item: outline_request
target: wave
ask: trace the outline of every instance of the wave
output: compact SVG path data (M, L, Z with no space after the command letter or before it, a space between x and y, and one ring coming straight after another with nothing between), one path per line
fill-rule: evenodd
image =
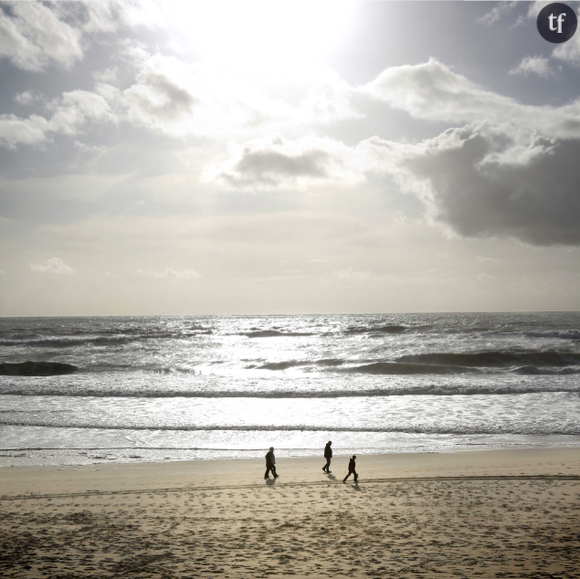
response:
M352 326L344 331L345 334L398 334L406 332L409 328L405 326L399 325L384 325L382 326Z
M330 359L326 359L316 360L315 364L320 366L331 367L343 365L345 361L341 359L331 358Z
M563 330L559 331L543 331L527 332L525 335L529 337L536 338L556 338L566 340L580 340L580 330Z
M210 328L205 330L173 333L169 332L126 332L119 334L113 334L109 332L101 332L105 334L112 334L98 336L79 333L79 335L45 336L34 334L11 334L0 340L0 346L15 347L60 348L78 347L90 345L99 346L113 346L142 341L157 339L177 339L186 340L203 335L210 335L214 332Z
M380 375L421 375L425 374L436 375L476 373L481 373L483 368L464 366L411 363L387 362L377 362L369 364L341 369L342 372L357 373L364 373ZM580 366L552 367L548 368L531 365L525 365L505 368L508 372L523 375L569 375L580 374Z
M258 330L256 331L247 332L239 334L250 338L282 337L312 336L316 334L312 333L304 332L286 332L275 330Z
M527 375L569 375L580 374L580 367L576 366L568 366L561 368L543 368L531 365L512 368L509 371L516 374Z
M332 359L325 359L317 360L312 362L308 361L299 361L293 360L289 361L275 362L267 363L259 366L253 365L247 366L246 369L256 369L279 370L285 370L289 368L295 367L312 365L312 364L325 367L334 367L339 366L345 363L345 360L330 358Z
M367 427L305 424L297 425L224 425L220 424L210 425L121 425L117 423L106 423L98 424L69 421L65 424L56 424L50 421L36 419L31 421L5 420L0 420L0 425L28 427L70 428L95 430L152 431L197 431L280 432L348 432L393 433L447 435L509 434L514 435L580 435L580 427L577 423L572 424L546 427L539 425L527 424L503 426L478 424L464 425L400 425L396 424L388 426Z
M24 346L46 348L60 348L75 347L89 345L95 345L106 346L123 344L138 339L126 336L104 337L88 337L82 338L60 337L45 337L40 336L32 338L16 340L12 339L0 340L0 346Z
M580 384L571 384L552 386L542 384L521 386L478 387L468 386L434 385L415 387L381 388L358 390L327 390L317 391L283 390L274 391L204 390L189 391L160 389L140 390L100 389L67 390L48 387L37 390L16 386L0 387L0 395L25 396L123 398L223 398L304 399L370 397L416 396L465 396L514 395L556 393L580 394Z
M161 368L150 370L151 373L156 374L168 375L175 374L179 375L183 374L188 375L194 375L197 373L195 369L191 368L177 367L161 367Z
M580 364L580 353L550 351L511 352L490 351L475 353L433 353L410 355L405 355L397 358L397 362L404 362L440 365L451 365L471 367L499 367L522 366L570 366Z
M387 362L377 362L343 369L341 371L345 372L392 375L432 374L457 374L469 372L473 372L473 369L460 366L428 364L422 364Z
M79 369L75 366L70 364L54 362L36 362L29 361L21 363L0 363L0 375L21 376L47 376L69 374L76 372Z
M33 333L15 333L5 336L6 341L11 341L18 342L34 340L41 339L42 337L41 335ZM0 344L3 344L3 340L0 340Z
M308 362L292 361L287 361L285 362L269 363L257 367L257 369L280 370L284 370L293 367L301 366L310 364Z

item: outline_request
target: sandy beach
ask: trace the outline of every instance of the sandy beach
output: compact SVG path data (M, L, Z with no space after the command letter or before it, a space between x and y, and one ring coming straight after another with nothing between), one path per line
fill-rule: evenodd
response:
M580 448L366 456L358 456L359 484L341 482L347 471L348 456L334 456L331 475L322 473L323 459L277 459L280 479L264 481L262 460L180 462L67 468L4 468L0 470L0 576L5 577L229 577L233 578L274 577L580 577Z

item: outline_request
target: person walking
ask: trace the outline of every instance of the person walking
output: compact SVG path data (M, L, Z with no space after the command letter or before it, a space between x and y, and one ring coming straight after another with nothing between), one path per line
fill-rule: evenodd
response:
M356 457L357 456L353 455L349 462L348 469L348 473L343 480L343 483L346 483L346 481L352 473L354 476L354 481L356 485L358 481L358 475L355 469L356 469Z
M264 478L269 480L269 473L272 472L274 479L279 477L276 472L275 461L274 451L274 447L270 447L269 452L265 455L266 463L266 470Z
M329 441L326 445L324 451L324 457L326 458L326 462L325 466L322 467L322 470L328 474L330 474L331 473L330 468L331 461L333 454L331 446L333 441Z

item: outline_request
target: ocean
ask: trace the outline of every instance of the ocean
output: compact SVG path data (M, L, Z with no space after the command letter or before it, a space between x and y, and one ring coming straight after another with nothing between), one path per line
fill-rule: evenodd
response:
M0 318L0 466L77 465L122 462L263 457L268 447L274 446L279 457L322 456L326 441L333 440L334 455L450 451L498 448L580 446L580 312L535 313L217 316ZM29 361L38 363L33 370L46 376L17 375L27 371L26 366L12 366Z

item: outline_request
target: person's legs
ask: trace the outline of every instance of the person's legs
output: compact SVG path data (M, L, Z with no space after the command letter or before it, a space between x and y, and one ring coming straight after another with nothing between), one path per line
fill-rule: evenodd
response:
M349 472L345 477L343 480L343 483L346 482L346 481L352 473L350 470Z
M266 471L264 477L265 479L269 478L269 474L272 469L272 468L268 466L266 469Z
M278 476L276 472L276 468L277 467L273 466L271 468L273 476L275 477L273 478L278 478Z
M358 481L358 473L357 475L356 471L353 471L354 477L354 481L356 485Z

